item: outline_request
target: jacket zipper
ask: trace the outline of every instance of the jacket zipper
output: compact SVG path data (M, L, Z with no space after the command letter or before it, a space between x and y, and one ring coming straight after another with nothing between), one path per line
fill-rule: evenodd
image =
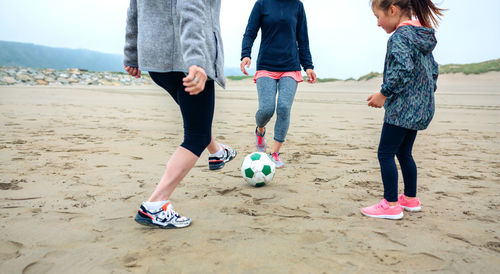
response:
M218 40L215 32L212 34L214 34L215 44L215 54L214 67L215 75L216 79L218 77L217 68L218 51Z

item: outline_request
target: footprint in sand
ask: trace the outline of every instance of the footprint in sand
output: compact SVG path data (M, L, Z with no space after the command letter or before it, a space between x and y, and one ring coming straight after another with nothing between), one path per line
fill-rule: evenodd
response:
M23 244L18 242L1 240L0 242L0 246L3 246L0 250L0 261L3 261L18 257L20 256L20 252L23 247Z
M26 183L26 180L24 179L12 179L10 183L0 183L0 190L18 190L23 188L19 185L19 183Z
M49 263L38 261L36 261L29 264L25 267L23 268L22 272L23 274L38 273L46 273L50 271L54 265L53 263Z
M42 257L44 258L59 258L66 254L68 252L55 250L53 251L51 251L47 253Z
M498 253L500 253L500 242L498 242L490 241L485 244L485 247L489 249Z

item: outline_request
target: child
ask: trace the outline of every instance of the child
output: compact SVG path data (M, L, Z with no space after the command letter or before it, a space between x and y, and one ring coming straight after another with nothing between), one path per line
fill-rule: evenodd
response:
M421 202L416 198L417 184L417 168L412 157L412 147L418 131L427 128L434 115L434 95L438 74L438 65L434 60L432 52L436 45L436 40L433 27L439 25L437 20L442 14L443 9L438 8L429 0L372 0L372 9L378 20L378 26L382 27L387 33L395 33L389 38L384 71L383 84L380 92L373 94L367 99L369 106L379 108L384 106L386 110L378 152L378 156L384 188L384 198L380 203L361 209L362 214L371 217L393 219L401 219L403 215L403 209L410 211L421 211ZM398 197L398 174L394 158L395 154L399 160L404 180L404 193ZM419 20L410 20L415 17Z

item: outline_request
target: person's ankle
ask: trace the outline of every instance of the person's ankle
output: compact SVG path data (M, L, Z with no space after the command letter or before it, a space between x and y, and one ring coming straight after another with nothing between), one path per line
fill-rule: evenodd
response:
M390 206L397 206L398 204L398 202L388 202Z
M410 197L403 194L403 197L407 200L412 200L416 198L417 197Z
M155 211L159 209L165 204L169 202L169 200L160 200L158 201L149 201L145 202L145 203L149 210L151 210Z
M257 127L257 129L258 133L262 135L263 134L265 133L265 127L259 128L261 127Z
M209 156L214 156L219 157L223 156L224 150L224 148L219 144L218 143L219 149L219 150L213 153L209 153Z

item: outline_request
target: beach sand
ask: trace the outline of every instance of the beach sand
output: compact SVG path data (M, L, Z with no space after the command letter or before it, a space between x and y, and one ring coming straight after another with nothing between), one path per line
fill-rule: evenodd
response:
M277 273L394 272L495 273L500 265L500 72L473 76L441 75L436 95L437 107L435 118L427 130L419 132L414 149L414 157L419 169L418 193L424 209L417 213L405 213L404 219L395 221L363 217L358 209L379 202L383 192L376 152L383 120L383 110L368 108L365 101L368 95L379 90L381 79L316 84L300 84L292 111L291 127L281 153L286 168L277 171L273 182L262 188L249 187L241 178L240 165L245 155L254 151L254 116L257 106L255 86L250 80L230 81L227 89L217 91L214 133L218 140L238 150L237 158L218 171L209 171L206 152L171 197L174 209L194 220L190 228L173 230L150 229L136 224L133 219L141 202L148 198L162 174L168 158L182 140L182 125L179 111L171 98L157 86L120 87L0 87L0 273ZM274 117L268 128L268 142L272 140ZM400 175L400 194L403 187Z

